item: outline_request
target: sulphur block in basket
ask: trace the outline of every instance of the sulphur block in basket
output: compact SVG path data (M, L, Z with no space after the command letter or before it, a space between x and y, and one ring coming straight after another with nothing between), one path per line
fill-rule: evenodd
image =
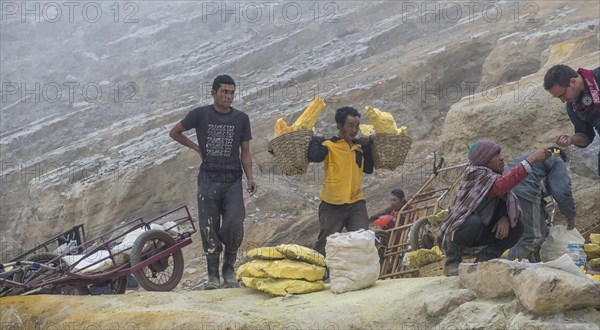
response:
M314 127L322 111L325 107L325 102L321 98L317 96L309 105L295 122L292 126L294 130L312 130Z
M284 119L283 118L279 118L276 123L274 129L274 136L277 137L283 134L293 131L293 127L288 126Z
M365 109L367 115L373 124L376 134L390 134L397 135L399 134L397 126L392 114L387 112L383 112L376 108L370 106L366 106Z

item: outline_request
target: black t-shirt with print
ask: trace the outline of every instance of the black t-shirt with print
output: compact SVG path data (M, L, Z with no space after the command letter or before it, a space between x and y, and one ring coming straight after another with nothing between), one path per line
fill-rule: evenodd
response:
M215 110L212 105L197 108L189 112L181 122L182 126L186 129L190 129L195 128L199 147L202 158L201 170L210 173L229 173L233 174L237 177L241 176L242 171L240 157L240 146L242 141L248 141L252 140L250 123L248 115L234 108L227 113L221 113Z

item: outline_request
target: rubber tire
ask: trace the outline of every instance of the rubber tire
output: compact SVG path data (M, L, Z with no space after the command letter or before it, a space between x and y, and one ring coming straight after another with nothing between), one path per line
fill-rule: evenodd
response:
M431 249L435 244L435 237L431 237L432 235L430 229L431 226L427 218L422 218L414 222L409 233L409 240L413 251L420 249Z
M63 293L64 289L55 287L51 289L41 290L37 293L42 294L56 294L79 295L85 295L90 293L87 290L87 288L81 287L68 287L69 289ZM33 255L24 261L31 261L35 262L46 263L53 259L57 258L57 254L46 252ZM23 283L25 279L24 272L20 272L15 274L14 278L16 282Z
M91 286L90 294L93 295L116 294L124 294L127 289L128 279L128 275L110 280L100 283L100 285L96 284L96 283ZM103 290L100 292L96 292L99 290ZM93 290L97 288L98 290Z
M144 271L146 268L152 270L152 264L141 269L133 274L139 285L148 291L171 291L178 285L182 277L184 269L184 261L182 251L179 250L164 258L172 257L173 259L173 272L166 283L161 284L153 282L152 278L148 278ZM131 265L135 266L143 261L143 249L147 242L152 241L157 239L165 244L165 249L176 244L176 240L163 230L151 229L141 234L135 241L131 249ZM162 259L156 262L162 262L166 259Z

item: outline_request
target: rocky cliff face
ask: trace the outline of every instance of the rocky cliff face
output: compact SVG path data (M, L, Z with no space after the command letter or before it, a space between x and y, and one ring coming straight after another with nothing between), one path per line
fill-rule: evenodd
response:
M538 88L546 66L564 60L576 66L598 66L598 4L585 1L503 2L469 5L453 2L293 2L270 5L160 1L86 5L69 8L57 3L23 4L3 2L2 40L2 108L0 114L0 152L2 157L0 233L3 259L73 225L85 222L89 236L106 231L125 220L154 215L185 203L194 209L198 156L169 139L167 131L193 107L210 102L209 87L215 75L228 72L239 84L235 106L250 114L253 128L253 154L260 191L256 199L247 197L247 244L283 241L311 244L315 236L316 198L321 182L319 165L312 165L305 177L280 177L266 148L275 121L279 116L291 121L318 93L328 104L316 129L322 135L334 134L333 109L346 104L360 108L368 104L393 113L399 124L408 126L415 143L406 164L394 172L382 171L364 179L370 212L386 206L388 190L400 185L413 194L430 172L433 151L439 148L451 159L458 159L465 142L484 136L496 138L512 153L550 144L554 135L570 128L559 104ZM588 166L574 165L582 177L574 180L578 205L584 214L592 214L599 201L589 201L594 188L585 179ZM497 90L507 91L501 96L494 96ZM529 131L533 122L536 133Z

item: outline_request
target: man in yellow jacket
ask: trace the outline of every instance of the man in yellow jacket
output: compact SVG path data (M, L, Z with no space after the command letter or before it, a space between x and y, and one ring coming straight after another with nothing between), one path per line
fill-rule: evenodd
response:
M345 228L349 231L354 231L368 228L368 217L364 195L361 188L363 172L369 174L373 172L373 160L371 150L372 141L368 138L356 139L360 123L360 115L357 110L351 107L343 107L336 110L335 119L339 134L327 140L321 137L314 137L309 145L308 158L312 162L324 162L324 180L320 197L322 201L319 207L319 220L320 232L314 249L325 256L326 236L340 232Z

